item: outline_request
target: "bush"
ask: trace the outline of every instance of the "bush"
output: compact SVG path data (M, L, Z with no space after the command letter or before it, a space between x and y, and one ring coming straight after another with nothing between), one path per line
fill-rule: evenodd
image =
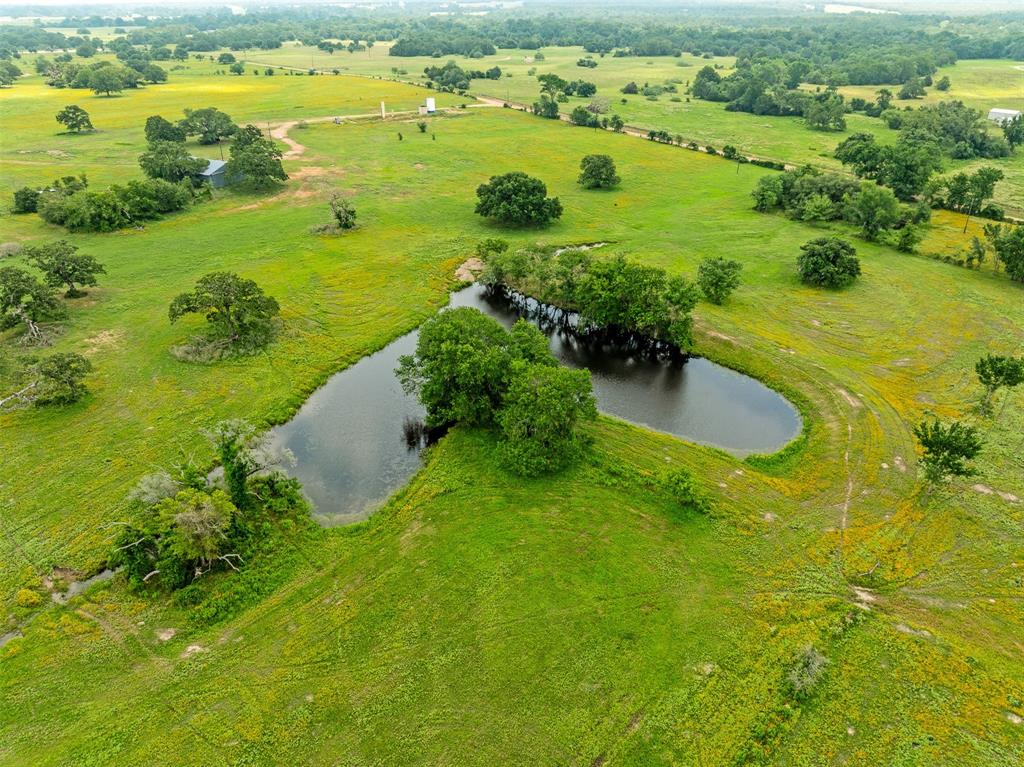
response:
M13 206L12 211L17 214L37 212L40 195L40 191L27 186L13 192Z
M740 283L740 273L743 267L739 262L721 257L709 257L702 260L698 267L697 282L706 298L713 303L718 305L722 304Z
M27 608L33 608L41 606L44 602L42 596L36 591L28 589L21 589L17 592L15 600L18 607Z
M798 269L801 280L806 284L830 288L842 288L852 283L861 272L855 249L847 242L836 237L822 237L801 245L802 254L798 257Z
M580 165L581 173L577 182L586 189L607 189L617 186L621 180L617 173L614 161L609 155L588 155L582 158Z
M684 468L680 468L666 474L662 480L662 486L681 507L706 514L711 508L710 503L697 481L690 471Z
M811 696L815 688L819 682L829 662L827 658L816 650L813 646L809 645L798 656L794 665L785 676L792 695L796 700L803 700Z

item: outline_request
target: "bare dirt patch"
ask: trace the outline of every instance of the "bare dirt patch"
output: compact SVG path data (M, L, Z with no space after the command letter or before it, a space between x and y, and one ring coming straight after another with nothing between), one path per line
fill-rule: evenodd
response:
M172 639L176 635L177 631L175 628L166 628L162 629L158 629L155 633L157 639L161 642L166 642Z
M458 267L455 273L455 278L461 282L475 282L477 278L484 268L484 264L482 260L475 257L471 257Z
M914 629L902 623L897 623L894 627L898 632L921 638L929 638L933 635L929 631L922 629Z
M120 345L124 338L124 330L109 330L102 331L84 340L86 345L84 352L86 356L90 356L102 350Z
M301 180L309 178L327 175L327 169L319 166L304 166L289 173L289 180Z
M854 396L844 389L839 387L836 387L837 392L842 396L851 407L858 409L862 406L862 402Z
M867 589L854 586L852 589L854 593L857 606L864 610L871 611L871 605L877 603L878 599L874 593Z
M182 653L180 657L183 659L186 659L200 653L206 652L206 648L200 645L194 644L196 645L189 645Z

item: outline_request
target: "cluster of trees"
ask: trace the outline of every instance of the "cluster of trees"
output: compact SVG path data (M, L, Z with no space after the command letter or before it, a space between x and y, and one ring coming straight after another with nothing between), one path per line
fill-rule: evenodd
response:
M166 82L168 78L167 72L158 65L151 63L142 64L140 60L131 59L128 65L116 65L107 60L84 64L73 61L41 61L48 85L57 88L90 89L97 94L111 96L124 90L137 88L144 83L156 84Z
M1024 226L1018 225L989 224L984 227L985 238L983 242L975 238L972 244L972 250L975 258L979 264L984 261L990 251L993 255L997 267L1001 266L1011 280L1024 283Z
M57 288L65 288L65 297L71 299L87 295L81 287L97 285L97 276L105 273L103 266L91 255L80 253L78 247L64 240L27 247L23 251L26 261L41 271L41 277L17 266L0 267L0 331L22 326L28 343L38 345L47 344L48 338L43 328L44 323L62 319L67 315L67 308L56 295ZM74 403L88 391L83 381L92 368L88 360L76 353L62 352L39 359L32 357L21 360L20 369L12 376L15 391L0 396L0 408L31 403L39 405Z
M859 227L866 240L885 240L903 251L912 251L921 238L917 226L930 219L930 208L924 203L910 206L902 205L892 190L872 182L860 182L840 174L820 172L808 166L799 169L761 177L752 192L755 209L762 212L783 210L792 217L809 222L848 221Z
M944 207L998 219L1002 218L1002 211L998 207L985 205L993 195L995 184L1003 178L1002 172L994 168L982 168L972 173L960 172L947 179L932 179L933 174L941 170L942 141L937 136L921 129L902 130L899 140L893 145L881 145L871 134L855 133L837 146L834 156L861 178L873 180L892 189L899 199L910 201L921 195L934 207Z
M0 59L0 87L8 87L14 84L17 78L22 75L22 71L18 66L8 59Z
M399 40L393 55L489 55L498 47L536 50L544 46L583 46L589 53L644 56L675 55L685 51L699 55L736 56L741 60L764 58L807 62L806 82L846 84L902 83L961 58L1024 58L1024 24L1008 16L993 24L990 16L943 18L941 27L933 17L835 17L816 17L798 13L792 23L779 23L777 10L741 27L735 23L735 12L727 8L703 8L697 18L692 12L660 10L656 21L642 14L608 16L606 9L580 7L570 15L550 14L544 9L478 17L432 17L420 10L370 14L341 8L283 9L269 7L252 11L239 18L216 8L160 18L135 18L129 23L136 28L117 40L154 49L170 46L190 51L272 49L291 39L312 45L334 40L368 41ZM0 54L55 49L71 50L82 44L96 45L99 41L78 35L67 36L26 25L0 26Z
M973 214L985 217L999 219L1003 217L1002 209L986 202L993 196L996 183L1005 177L1000 169L989 167L982 167L973 172L962 171L946 178L932 179L927 186L925 197L931 205L965 213L969 216Z
M502 72L500 68L496 66L485 71L477 70L464 70L454 61L448 61L442 66L429 66L424 69L425 75L429 78L428 85L445 92L454 92L465 93L470 87L470 80L475 79L486 79L497 80L501 78Z
M130 180L123 185L113 185L106 190L94 191L86 187L67 193L66 189L52 188L38 191L37 211L41 218L48 223L63 226L70 231L107 232L138 225L147 220L157 219L168 213L184 210L194 200L194 191L189 183L173 183L157 179Z
M282 154L273 141L264 137L260 129L250 124L240 129L228 115L215 108L210 107L196 110L185 109L185 118L175 124L158 115L148 117L145 129L149 149L139 158L140 166L150 178L176 183L188 181L195 186L200 182L199 174L208 166L206 160L192 156L185 147L187 136L196 136L199 144L213 144L231 138L226 173L229 179L259 189L266 188L288 178L281 163Z
M143 478L130 498L133 515L121 523L108 564L122 569L133 586L156 585L168 590L182 589L203 576L219 570L239 571L258 551L270 525L287 518L301 520L307 509L297 481L288 478L276 467L288 457L272 450L265 435L259 436L255 428L244 421L224 421L213 428L207 435L217 455L222 473L219 479L211 480L208 474L192 463Z
M959 101L945 101L935 105L924 105L915 110L888 109L881 115L890 128L899 130L901 140L926 145L955 159L996 158L1008 156L1012 147L1005 136L993 135L988 131L988 124L981 112L965 105Z
M44 188L24 187L14 192L14 213L37 213L48 223L64 226L72 231L111 231L157 218L164 214L184 209L193 201L194 194L190 185L177 184L157 179L134 180L102 191L89 190L85 174L77 177L69 176L57 179Z
M389 54L395 56L431 56L438 58L447 55L460 55L475 59L496 54L495 44L485 37L467 31L450 37L442 33L429 30L422 30L401 35L389 50Z
M239 129L226 114L214 108L185 110L185 118L175 124L158 115L149 117L144 128L149 147L139 158L140 166L147 177L100 191L90 190L85 176L60 178L45 188L25 187L14 192L14 213L37 213L48 223L64 226L71 231L114 231L184 209L207 190L200 186L200 173L208 166L206 160L192 156L184 145L188 136L197 136L199 143L214 143L233 137L226 172L229 177L256 189L262 189L287 179L281 162L282 154L275 144L252 124ZM88 121L88 114L74 106L65 108L58 116L81 130Z
M669 276L664 270L627 261L622 255L612 259L593 259L585 249L511 251L501 241L479 252L486 265L481 281L491 288L507 289L532 297L544 305L548 314L560 317L563 326L582 336L611 339L660 354L688 353L692 346L692 312L700 296L699 288L682 276ZM576 312L574 321L567 312Z
M509 331L474 308L458 308L438 314L421 327L415 354L402 357L396 372L406 392L417 395L427 412L427 426L459 424L498 429L500 436L500 451L505 466L515 473L530 476L560 470L577 457L588 444L580 425L597 417L589 371L562 368L553 357L543 334L527 321L519 320Z
M580 79L569 81L553 73L538 74L537 79L541 89L541 93L549 96L560 102L565 103L570 96L589 97L595 95L598 87L593 83Z
M931 141L914 135L904 135L893 145L880 145L871 134L857 133L840 143L835 150L835 157L851 168L858 177L873 180L890 188L901 200L911 200L924 191L932 174L941 169L941 153Z

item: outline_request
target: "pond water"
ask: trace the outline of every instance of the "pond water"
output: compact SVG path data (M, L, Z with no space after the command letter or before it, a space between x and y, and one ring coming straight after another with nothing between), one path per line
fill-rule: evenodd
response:
M419 447L408 448L403 425L425 415L418 401L404 393L394 374L400 356L414 352L419 332L413 331L330 378L324 386L314 392L292 420L271 430L272 443L293 452L297 462L288 472L300 480L320 523L327 525L347 524L365 518L420 467ZM564 365L589 368L600 411L695 442L718 446L739 456L776 451L801 432L801 417L786 399L757 380L699 358L673 363L650 360L605 347L599 349L560 332L549 335L552 351ZM488 293L482 286L473 285L451 295L450 307L474 307L509 327L520 315L515 305L504 297Z

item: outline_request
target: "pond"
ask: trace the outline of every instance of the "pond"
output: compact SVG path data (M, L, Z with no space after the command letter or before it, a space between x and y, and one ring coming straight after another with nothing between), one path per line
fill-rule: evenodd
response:
M365 518L413 475L421 464L418 446L409 448L404 429L406 422L422 418L425 413L416 399L405 394L394 374L400 356L414 352L419 331L413 331L335 375L311 396L292 420L271 430L273 445L291 450L297 463L288 471L300 481L320 523L327 525L348 524ZM599 409L604 413L694 442L717 446L739 457L776 451L800 433L802 420L794 407L783 396L754 379L700 358L671 363L634 356L609 347L594 347L562 332L549 335L552 352L565 366L589 368ZM474 284L451 295L450 307L474 307L509 327L521 315L515 303Z

